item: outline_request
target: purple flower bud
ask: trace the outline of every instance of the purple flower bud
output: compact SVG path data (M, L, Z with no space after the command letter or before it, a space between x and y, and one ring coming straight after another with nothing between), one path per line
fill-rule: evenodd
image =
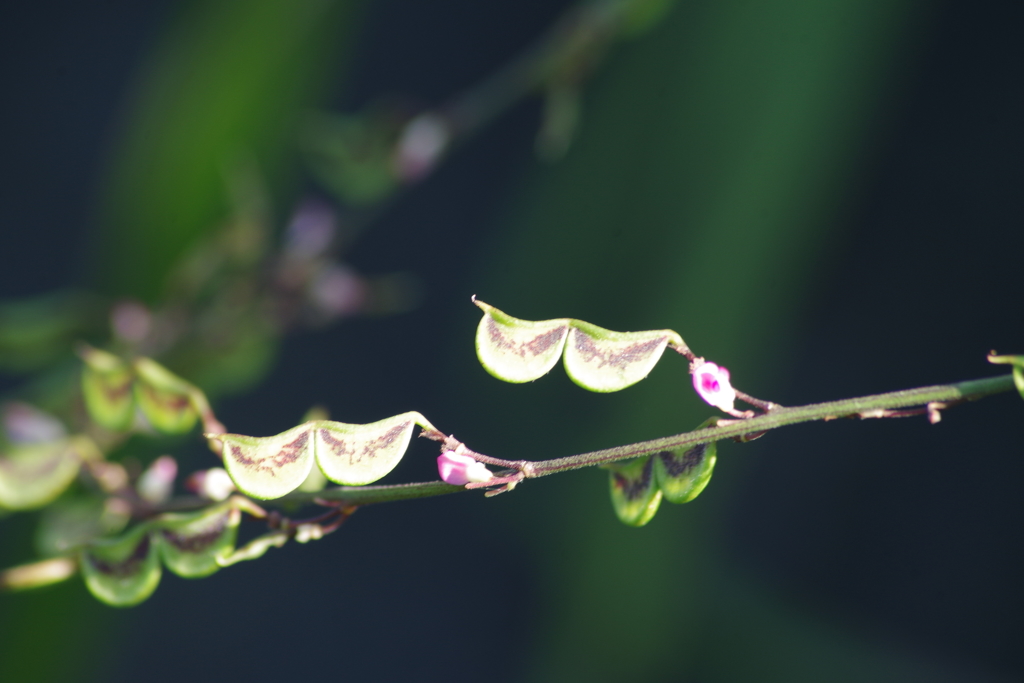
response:
M469 456L457 454L453 451L446 451L437 458L439 472L441 479L447 483L455 485L464 485L470 483L482 483L491 480L493 476L486 466Z
M450 143L453 133L447 121L435 114L425 113L410 120L403 129L396 146L393 162L394 173L403 181L412 182L420 180L431 172Z
M130 343L140 343L150 334L153 324L152 314L144 305L136 301L127 300L118 302L110 311L111 323L115 336Z
M306 200L294 212L285 233L285 251L289 255L302 260L310 260L324 253L335 239L338 229L336 214L329 205L315 200Z
M139 496L150 503L158 504L167 500L171 495L178 468L175 459L167 454L156 459L141 475L136 486Z
M311 283L310 296L315 306L330 317L351 315L364 308L368 296L367 285L352 269L342 264L334 264L322 270Z
M702 399L711 405L731 414L735 412L734 403L736 399L736 392L731 385L729 371L725 368L709 362L704 362L699 359L692 371L693 386Z

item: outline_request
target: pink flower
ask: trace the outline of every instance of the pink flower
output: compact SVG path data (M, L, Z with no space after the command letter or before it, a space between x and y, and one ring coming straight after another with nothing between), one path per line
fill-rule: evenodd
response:
M735 412L734 403L736 399L736 392L731 385L729 371L725 368L709 362L700 362L692 369L693 386L702 399L711 405L731 414Z
M437 458L439 472L441 479L447 483L455 485L464 485L470 483L481 483L486 482L493 478L492 474L484 464L475 460L471 456L457 454L453 451L446 451Z

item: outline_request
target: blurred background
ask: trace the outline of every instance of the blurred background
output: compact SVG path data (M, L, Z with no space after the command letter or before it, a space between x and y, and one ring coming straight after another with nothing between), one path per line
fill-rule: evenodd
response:
M792 405L1001 374L985 362L986 352L1024 353L1022 182L1022 4L1014 2L651 0L592 2L434 0L229 0L71 3L53 0L0 8L2 113L0 333L3 396L42 403L75 372L74 340L108 343L115 310L114 342L135 343L207 391L229 432L268 436L293 426L316 404L341 421L361 423L416 409L478 451L505 458L550 458L686 431L712 414L690 390L685 361L667 356L646 381L615 395L585 393L558 371L530 385L509 385L487 376L474 357L475 295L521 319L573 316L616 330L675 328L695 351L729 367L737 386L756 396ZM646 528L626 528L612 514L605 471L591 469L539 480L492 500L473 494L363 508L335 535L305 546L294 544L195 582L168 574L147 603L121 611L95 602L77 579L39 591L0 595L0 681L272 680L340 675L352 680L641 681L1008 681L1024 679L1022 559L1022 403L1003 395L951 410L933 427L924 418L806 425L778 430L751 444L721 443L717 473L704 494L686 506L665 505ZM173 440L132 439L116 457L142 463L171 451L184 473L216 464L196 433ZM38 513L0 518L0 566L32 560ZM433 444L416 443L386 483L436 479ZM138 311L152 328L132 332Z

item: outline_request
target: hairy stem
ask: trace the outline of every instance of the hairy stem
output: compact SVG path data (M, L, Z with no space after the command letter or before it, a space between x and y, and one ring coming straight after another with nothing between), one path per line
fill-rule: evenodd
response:
M476 454L462 446L464 452L510 466L493 480L494 485L505 484L486 495L510 490L523 479L532 478L728 439L748 440L769 430L792 424L845 417L862 419L926 414L931 422L939 421L939 412L959 404L1015 389L1014 374L999 377L919 388L797 407L777 407L760 416L738 420L720 420L716 425L673 436L582 454L542 461L502 460ZM306 527L306 541L333 532L358 506L438 496L472 489L436 481L385 486L337 487L315 492L295 492L271 502L288 505L315 503L336 508L322 517L288 524L288 530L276 529L235 552L222 566L259 556L270 545L279 546ZM12 568L0 573L0 590L28 588L64 580L75 573L77 566L73 558L63 557ZM195 498L166 503L166 509L187 509L210 504ZM263 510L247 499L239 497L244 510L257 517L268 517ZM272 512L269 516L276 523L282 523L279 513ZM445 447L451 448L454 437L444 438ZM319 524L334 518L330 525Z
M515 461L525 478L535 478L568 471L731 438L738 438L798 423L841 418L857 418L894 417L923 412L897 410L914 406L927 406L935 411L960 403L979 399L989 395L1011 391L1014 387L1012 374L998 377L911 389L875 395L796 407L777 408L765 414L750 419L724 421L718 425L663 438L581 454L541 461ZM437 496L467 490L463 487L437 482L427 482L387 486L341 487L315 492L296 492L273 502L304 503L319 500L362 505Z
M849 417L870 418L891 416L884 413L888 410L939 403L972 401L992 394L1010 391L1014 387L1011 375L968 381L954 384L930 386L875 395L796 407L780 408L747 420L730 421L724 425L709 427L682 434L599 451L532 463L525 476L530 478L657 453L664 450L672 450L765 431L792 424Z

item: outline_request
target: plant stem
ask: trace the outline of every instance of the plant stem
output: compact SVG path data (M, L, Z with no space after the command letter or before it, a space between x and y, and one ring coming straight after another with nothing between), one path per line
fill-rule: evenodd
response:
M533 478L702 444L766 431L791 424L848 417L867 418L905 416L908 412L896 410L913 406L931 406L935 411L947 407L941 404L971 401L990 395L1014 390L1012 374L998 377L925 387L804 406L780 408L750 419L724 421L718 426L708 427L677 435L598 451L541 461L515 461L526 478ZM430 497L463 491L468 489L438 481L388 486L342 487L315 492L296 492L272 502L291 503L309 503L320 500L360 505Z
M519 100L561 79L571 78L582 79L593 62L597 60L617 36L627 3L581 2L567 10L555 24L533 45L487 79L461 95L442 109L458 132L466 134L482 127Z
M533 478L732 438L738 439L787 425L820 420L826 421L843 417L899 417L926 413L932 422L938 421L938 412L956 404L1015 389L1013 374L997 377L907 390L798 407L776 408L765 414L748 419L719 421L716 425L673 436L582 454L542 461L505 461L483 456L490 460L509 464L513 468L497 475L494 484L506 482L502 488L489 491L488 495L509 490L522 479ZM338 487L315 492L295 492L271 502L286 504L320 503L344 508L328 514L325 519L337 514L339 518L333 523L323 527L315 538L334 530L357 506L438 496L472 489L435 481L385 486ZM57 558L0 572L0 590L32 587L62 580L73 574L76 568L73 558ZM294 527L290 532L277 530L255 540L232 555L228 564L259 556L269 545L280 546L296 531ZM167 508L184 509L200 504L199 498L167 503ZM264 512L247 499L239 498L253 509L246 510L259 518ZM914 406L926 406L919 410L904 410ZM454 437L444 439L447 448Z
M798 423L847 417L858 417L862 419L887 416L884 411L894 409L938 403L972 401L988 395L1010 391L1014 388L1012 374L993 378L975 380L946 385L939 385L803 406L783 408L746 420L729 421L726 425L709 427L673 436L587 453L532 463L525 470L528 479L570 470L622 460L746 435Z
M363 505L437 496L464 491L464 487L449 484L439 481L430 482L377 486L336 487L314 492L305 492L297 491L267 503L312 503L318 500L349 503L355 505Z

